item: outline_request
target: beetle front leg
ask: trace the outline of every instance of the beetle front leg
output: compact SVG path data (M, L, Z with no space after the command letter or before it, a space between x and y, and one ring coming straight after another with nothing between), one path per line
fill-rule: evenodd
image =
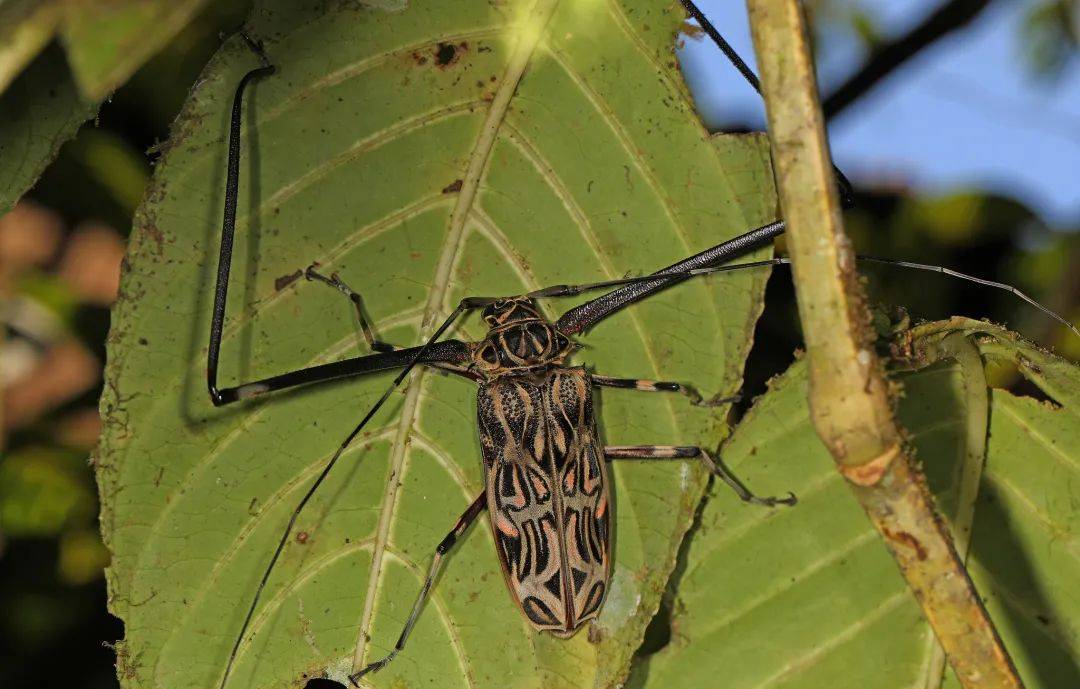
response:
M332 273L328 278L316 270L317 264L312 263L305 271L305 277L310 280L321 282L335 289L348 297L354 306L363 335L369 347L375 352L392 352L397 348L392 344L381 341L375 338L374 333L364 313L363 302L361 295L350 287L342 280L337 272Z
M715 459L706 450L695 446L643 445L639 446L605 446L604 453L607 459L677 460L682 459L700 459L713 475L720 477L743 501L765 506L774 506L781 504L790 506L796 504L797 500L795 494L789 492L788 497L759 497L754 494L733 474L721 460Z
M373 329L365 316L362 296L342 280L336 271L328 277L320 273L316 269L317 264L312 264L305 271L305 277L309 280L318 281L335 289L348 297L354 306L363 335L369 347L375 352L384 353L399 351L401 348L393 344L375 338ZM442 362L430 362L428 366L478 382L482 379L476 372L465 366Z

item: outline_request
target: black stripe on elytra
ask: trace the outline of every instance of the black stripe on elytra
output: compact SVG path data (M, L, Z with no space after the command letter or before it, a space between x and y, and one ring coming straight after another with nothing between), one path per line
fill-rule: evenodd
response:
M536 500L536 504L541 506L547 503L551 498L551 492L547 475L538 471L533 467L526 467L527 477L530 482L530 489Z
M561 571L556 571L553 576L543 583L543 587L547 590L554 596L560 598L562 597Z
M595 536L594 547L597 553L597 560L602 562L602 555L607 549L610 510L605 510L604 515L600 518L594 518L593 521L595 528Z
M576 552L576 556L586 563L589 563L589 555L586 549L587 545L583 540L585 537L582 514L577 510L571 508L567 508L564 513L564 528L568 530L572 528L573 532L574 547Z
M538 599L532 596L528 596L522 602L522 607L527 617L535 624L542 626L552 626L560 624L558 620L547 605Z
M580 591L587 578L587 573L581 570L575 568L571 568L571 573L573 584L573 588L575 595Z
M517 571L519 580L522 578L521 573L521 564L522 548L521 537L516 538L508 536L500 531L496 531L496 536L505 561L512 569Z
M553 545L548 543L546 532L544 528L545 524L549 526L551 532L556 532L554 521L554 515L547 513L540 517L539 522L536 526L537 539L536 558L536 572L544 571L548 566L551 555L551 547Z
M605 585L603 581L597 581L591 588L586 602L578 616L579 619L585 618L596 612L603 601L605 589Z
M582 474L579 478L583 494L591 496L595 495L600 491L602 478L601 473L603 469L599 461L596 448L591 442L582 448L583 460L581 464L583 469ZM594 485L591 492L585 489L586 484L590 482Z
M521 531L525 540L525 546L523 550L523 559L520 565L518 576L518 581L521 582L534 571L533 566L539 547L539 541L535 524L531 519L522 524Z
M513 463L505 463L498 468L500 505L513 512L519 512L528 508L531 502L531 492L526 481L526 476L520 465ZM519 497L522 501L521 507L507 501L516 502Z

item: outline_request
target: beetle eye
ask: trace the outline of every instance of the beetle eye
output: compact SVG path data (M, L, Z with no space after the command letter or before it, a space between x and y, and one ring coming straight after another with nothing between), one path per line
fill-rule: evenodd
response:
M496 353L494 347L489 345L481 351L481 358L487 363L493 365L498 365L498 358Z

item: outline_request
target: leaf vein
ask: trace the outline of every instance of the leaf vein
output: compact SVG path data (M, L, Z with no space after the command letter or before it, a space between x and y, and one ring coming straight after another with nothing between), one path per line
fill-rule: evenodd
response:
M464 238L464 229L491 152L513 96L531 58L542 30L557 4L556 0L538 0L531 10L539 28L535 31L522 31L510 56L468 160L437 263L435 275L425 304L421 332L422 339L426 339L433 330L436 317L443 307ZM354 671L363 665L382 574L382 557L387 545L400 485L397 479L406 460L405 446L415 421L420 389L423 385L424 369L420 367L411 373L399 422L398 433L390 463L390 474L383 497L371 568L353 661Z

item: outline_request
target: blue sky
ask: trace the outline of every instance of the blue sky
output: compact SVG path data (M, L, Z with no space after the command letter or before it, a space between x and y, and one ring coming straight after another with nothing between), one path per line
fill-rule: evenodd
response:
M1059 229L1076 229L1080 222L1080 60L1074 60L1057 80L1038 80L1023 61L1019 19L1031 4L1028 0L998 0L972 24L927 49L830 122L830 135L835 162L858 183L902 180L921 192L946 193L974 187L1014 197L1037 211L1049 225ZM679 57L707 122L742 121L763 129L764 114L755 95L707 38L688 42ZM858 42L841 30L822 37L819 75L825 94L861 64L864 55ZM910 0L901 4L884 0L848 0L877 18L881 32L890 36L903 32L937 6L941 0ZM744 0L699 0L699 7L743 56L753 63Z

